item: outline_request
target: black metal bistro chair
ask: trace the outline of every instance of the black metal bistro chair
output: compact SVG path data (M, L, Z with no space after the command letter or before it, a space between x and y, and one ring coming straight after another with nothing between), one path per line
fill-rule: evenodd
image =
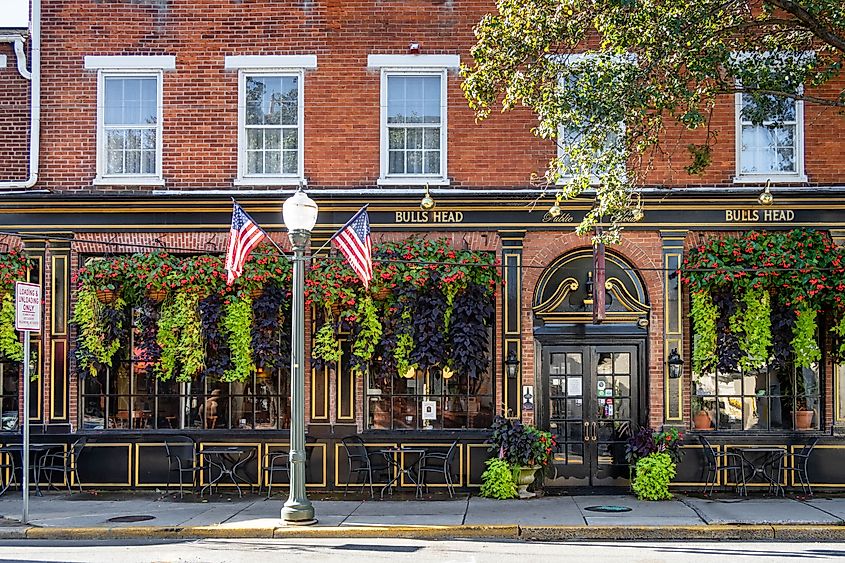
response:
M7 451L3 452L0 452L0 496L2 496L13 483L17 486L16 465L14 461L14 456L12 451Z
M348 470L347 483L344 489L344 496L346 495L351 478L354 472L357 481L363 477L362 481L361 490L363 492L365 486L369 484L372 499L374 496L373 473L383 472L387 472L388 468L387 462L380 453L373 459L364 442L358 435L343 437L341 441L347 456L348 464Z
M791 472L798 480L801 486L803 494L809 496L813 495L807 470L808 462L809 458L820 439L816 437L803 445L800 450L795 451L787 456L788 464L781 463L780 470L784 472Z
M184 475L190 475L192 489L195 491L199 484L199 476L203 468L200 466L195 441L187 436L182 437L170 438L166 440L164 445L166 454L168 461L168 467L166 493L170 491L171 474L175 471L178 473L180 498L184 497L183 487L185 482Z
M71 492L71 483L75 481L81 493L83 490L82 485L77 473L79 460L83 452L87 440L84 436L74 442L69 448L60 452L53 448L42 455L38 468L38 472L45 475L50 487L55 488L53 476L57 473L62 473L62 480L66 485L68 492ZM36 475L37 480L40 475Z
M273 484L277 481L274 476L278 473L282 473L287 476L289 481L289 451L271 451L267 450L263 456L262 469L266 476L267 480L267 499L271 497Z
M704 459L703 478L705 485L703 492L706 495L712 495L718 478L718 472L721 471L733 472L734 478L737 488L738 493L742 495L747 494L746 485L746 471L747 463L740 454L732 452L718 452L709 442L705 437L700 435L699 440L703 448Z
M451 499L455 497L452 476L452 464L455 455L458 450L458 442L456 439L449 447L446 452L426 452L419 464L418 470L421 485L428 491L428 485L426 481L426 475L431 473L443 475Z

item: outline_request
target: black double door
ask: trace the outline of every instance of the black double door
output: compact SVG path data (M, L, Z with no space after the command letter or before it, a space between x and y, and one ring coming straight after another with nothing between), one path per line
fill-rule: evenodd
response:
M581 485L598 486L627 486L629 474L625 458L625 446L631 431L638 419L639 344L617 345L544 346L542 367L546 407L545 416L548 427L555 436L559 446L554 462L561 486Z

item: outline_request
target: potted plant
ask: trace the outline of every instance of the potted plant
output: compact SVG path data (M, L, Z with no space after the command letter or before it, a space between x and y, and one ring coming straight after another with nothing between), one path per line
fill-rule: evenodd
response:
M712 427L712 419L708 411L702 408L694 415L693 419L694 429L697 430L710 430Z
M528 487L534 482L537 471L548 465L552 458L556 442L551 433L542 431L530 425L524 425L520 420L511 420L497 415L492 426L493 433L491 450L498 453L498 458L507 461L511 467L518 487L519 498L532 498L537 494L527 491Z
M676 474L676 467L683 455L680 445L683 439L683 434L673 428L658 432L646 427L642 427L629 438L626 448L626 459L630 465L632 470L631 488L640 500L665 500L673 497L669 491L669 485Z

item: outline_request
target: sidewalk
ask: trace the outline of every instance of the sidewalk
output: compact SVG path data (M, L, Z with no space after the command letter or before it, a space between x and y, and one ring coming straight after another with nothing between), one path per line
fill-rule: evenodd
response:
M267 502L263 497L231 498L217 495L206 502L140 493L65 494L53 493L30 499L30 526L20 525L21 496L9 493L0 499L0 538L80 539L105 538L296 537L391 537L446 538L477 537L531 540L612 539L710 539L845 540L845 498L820 498L805 500L762 498L713 500L682 496L666 502L642 502L629 495L550 496L522 501L500 501L464 496L454 500L313 500L318 524L309 527L286 526L280 519L280 510L286 497L275 497ZM623 506L630 511L606 513L593 511L589 508L604 505Z

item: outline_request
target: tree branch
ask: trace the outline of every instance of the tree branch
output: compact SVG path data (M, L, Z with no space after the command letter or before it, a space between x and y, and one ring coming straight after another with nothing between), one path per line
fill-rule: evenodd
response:
M791 14L803 22L804 26L820 39L824 41L844 54L845 54L845 38L841 37L821 22L811 13L801 6L790 0L768 0L775 6Z

